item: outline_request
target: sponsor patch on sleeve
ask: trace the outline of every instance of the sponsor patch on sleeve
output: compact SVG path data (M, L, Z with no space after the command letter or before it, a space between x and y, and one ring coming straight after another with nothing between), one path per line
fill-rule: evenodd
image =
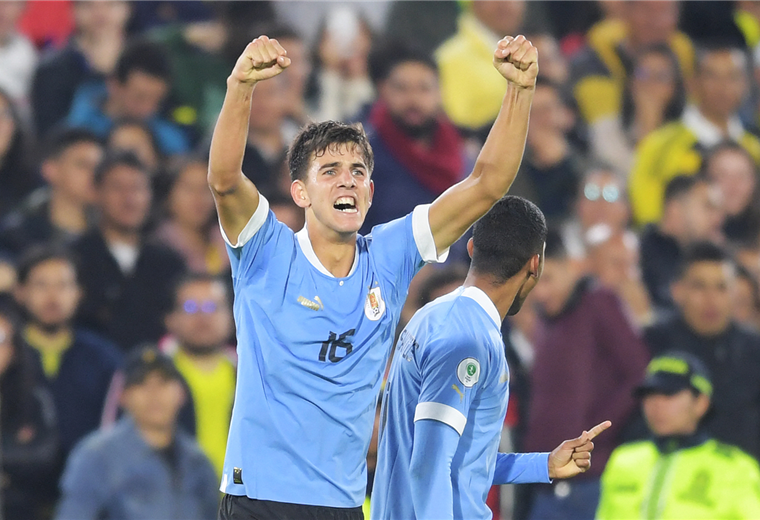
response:
M466 358L460 362L457 368L457 376L460 381L466 388L470 388L479 381L480 373L480 364L478 360L470 357L471 358Z

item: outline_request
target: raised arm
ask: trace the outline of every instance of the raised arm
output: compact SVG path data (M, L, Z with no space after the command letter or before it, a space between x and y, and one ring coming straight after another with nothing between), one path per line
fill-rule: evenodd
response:
M464 180L450 188L436 199L430 208L429 219L437 250L440 254L457 240L500 199L506 194L518 171L525 145L529 115L538 71L537 52L534 46L521 35L515 38L507 37L498 42L494 55L494 65L507 81L507 89L497 118L478 157L472 173Z
M234 243L258 206L259 194L255 186L242 172L242 163L247 140L251 97L256 83L278 75L291 64L286 52L276 40L262 36L253 40L238 59L232 72L227 81L227 90L224 102L212 136L209 161L208 182L214 197L222 227L229 240Z

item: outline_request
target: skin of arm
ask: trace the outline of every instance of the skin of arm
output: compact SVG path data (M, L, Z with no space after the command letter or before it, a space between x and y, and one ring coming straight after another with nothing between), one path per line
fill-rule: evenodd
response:
M508 37L500 40L494 53L494 65L507 81L507 88L499 114L478 157L472 173L464 180L448 189L432 204L429 214L430 225L438 252L442 252L457 240L500 199L506 194L518 171L525 146L530 110L538 71L537 52L534 46L522 36L514 38Z
M247 139L251 97L256 83L278 75L291 64L286 52L278 42L265 36L261 36L250 43L240 57L227 81L227 90L224 102L212 136L209 161L208 182L214 197L221 224L229 240L234 243L258 206L259 194L255 186L242 172L242 162Z

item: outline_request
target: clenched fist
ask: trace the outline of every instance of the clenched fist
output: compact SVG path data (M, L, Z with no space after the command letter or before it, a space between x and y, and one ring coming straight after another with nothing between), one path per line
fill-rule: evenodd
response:
M290 65L291 61L287 56L287 52L276 39L270 39L266 36L260 36L247 45L246 49L238 59L230 77L242 83L253 84L273 77L279 74Z
M522 88L534 88L538 70L537 48L521 34L514 38L507 36L498 42L494 55L493 62L495 67L506 80Z

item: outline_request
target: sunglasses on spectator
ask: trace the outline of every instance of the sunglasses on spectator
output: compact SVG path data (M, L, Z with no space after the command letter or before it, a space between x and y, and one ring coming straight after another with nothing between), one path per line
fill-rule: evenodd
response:
M183 311L187 314L195 314L199 313L208 314L212 314L218 310L218 305L215 301L209 300L199 301L190 299L183 302L182 307Z
M595 183L587 183L584 187L583 193L585 198L590 201L595 201L602 199L610 203L618 201L621 197L621 191L618 185L614 184L608 184L601 186Z

